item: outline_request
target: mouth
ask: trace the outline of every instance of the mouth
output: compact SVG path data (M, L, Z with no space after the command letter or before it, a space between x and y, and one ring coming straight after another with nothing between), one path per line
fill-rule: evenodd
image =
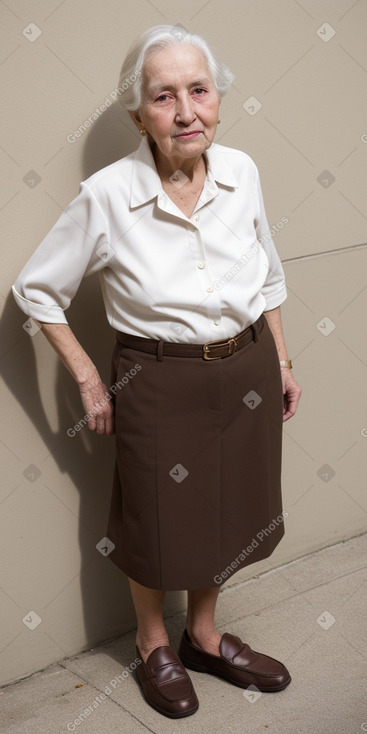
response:
M174 136L175 138L182 139L192 139L196 137L201 134L202 134L202 131L200 130L193 130L193 131L182 133L179 134Z

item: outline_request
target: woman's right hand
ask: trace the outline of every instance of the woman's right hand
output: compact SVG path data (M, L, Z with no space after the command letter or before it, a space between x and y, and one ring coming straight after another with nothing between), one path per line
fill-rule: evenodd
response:
M107 388L101 380L97 369L74 335L68 324L56 324L42 323L42 331L54 349L77 383L79 388L82 401L88 420L89 430L95 430L99 434L113 435L114 431L114 411L112 402L109 398Z
M114 413L113 404L108 393L107 387L101 380L97 372L96 376L79 385L80 393L86 416L88 416L88 426L91 431L96 430L97 434L113 435L114 431Z

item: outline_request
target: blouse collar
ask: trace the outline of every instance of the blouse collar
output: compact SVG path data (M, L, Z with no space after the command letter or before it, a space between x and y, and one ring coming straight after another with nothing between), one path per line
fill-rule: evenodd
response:
M141 142L134 155L131 187L130 204L132 208L146 203L162 193L162 188L160 178L157 171L153 155L147 138L145 137ZM205 153L207 159L208 169L207 179L212 183L214 181L220 185L232 188L238 187L238 180L230 167L226 161L223 154L227 149L217 144L213 143Z

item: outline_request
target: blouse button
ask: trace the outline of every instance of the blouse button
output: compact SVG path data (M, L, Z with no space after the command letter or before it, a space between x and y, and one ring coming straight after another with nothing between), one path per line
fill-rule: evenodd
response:
M199 262L197 265L198 268L201 269L205 268L205 262Z
M198 215L196 215L194 219L197 223L200 219L200 216Z
M212 287L208 287L207 289L206 287L206 291L209 293L212 293L213 292L213 288Z

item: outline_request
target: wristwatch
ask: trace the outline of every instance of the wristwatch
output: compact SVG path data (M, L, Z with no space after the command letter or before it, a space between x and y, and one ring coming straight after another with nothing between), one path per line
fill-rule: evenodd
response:
M283 367L290 369L292 369L292 362L289 358L288 360L280 360L280 366Z

